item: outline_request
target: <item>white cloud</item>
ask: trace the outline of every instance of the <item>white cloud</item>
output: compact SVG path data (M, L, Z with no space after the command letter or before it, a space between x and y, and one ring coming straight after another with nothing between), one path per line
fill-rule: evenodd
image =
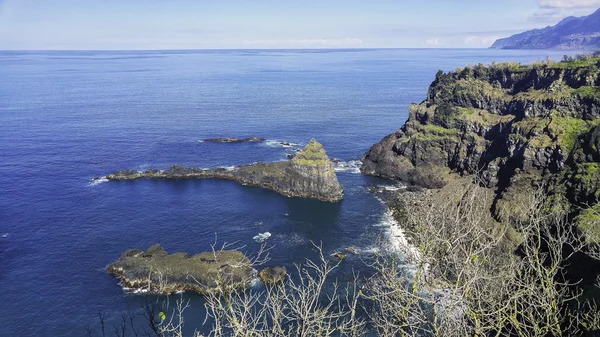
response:
M330 39L326 38L307 38L305 39L286 39L264 40L248 40L241 42L247 46L259 46L263 47L267 46L304 47L347 47L358 46L363 43L363 39L353 38Z
M501 38L501 36L480 36L470 35L472 36L467 36L463 38L463 41L464 45L471 47L488 47L492 45L497 39Z
M600 7L600 0L535 0L540 9L534 13L529 18L530 21L548 24L554 24L558 22L562 19L568 16L582 16L590 14L596 8Z
M432 38L427 38L424 42L425 45L430 46L440 46L445 43L444 42L442 38L438 37L430 37Z
M595 8L600 7L600 0L538 0L538 5L542 8Z

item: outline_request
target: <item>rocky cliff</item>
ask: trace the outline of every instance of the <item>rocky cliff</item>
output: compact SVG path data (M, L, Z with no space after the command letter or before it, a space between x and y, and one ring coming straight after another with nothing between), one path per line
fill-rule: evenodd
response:
M496 49L577 49L592 50L600 47L600 9L594 13L588 16L578 17L567 17L554 26L550 26L542 29L536 29L517 34L509 37L498 40L490 47Z
M362 158L364 173L403 181L430 188L442 188L457 175L477 175L482 185L494 190L494 200L490 210L496 219L502 221L518 216L533 187L542 184L554 186L555 199L573 211L588 239L598 238L600 233L599 211L600 161L600 57L590 59L556 63L550 61L527 66L511 63L470 66L447 73L439 71L430 87L425 101L411 106L408 120L402 128L373 146Z
M266 188L287 196L313 198L330 202L337 202L343 198L343 187L339 183L333 166L322 145L313 138L308 145L291 160L286 162L256 163L231 169L210 169L188 168L180 166L175 166L167 170L155 170L151 169L143 172L128 170L116 172L108 175L106 179L113 180L158 179L205 179L209 178L233 180L244 184Z

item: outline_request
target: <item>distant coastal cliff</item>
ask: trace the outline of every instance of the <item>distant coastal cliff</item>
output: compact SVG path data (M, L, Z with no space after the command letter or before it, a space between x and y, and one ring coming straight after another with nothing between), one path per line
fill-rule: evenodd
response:
M308 145L294 157L291 161L267 163L256 163L242 166L231 169L211 169L187 168L176 165L167 170L149 170L142 172L130 170L118 171L107 176L107 180L163 179L223 179L236 181L244 184L266 188L287 196L311 198L329 202L337 202L343 198L343 187L339 183L332 163L321 144L312 138Z
M401 129L374 145L363 157L362 172L430 188L442 188L461 175L476 175L482 185L492 190L491 212L495 219L502 222L519 217L533 188L542 184L552 186L555 203L559 206L569 207L588 241L600 241L600 57L566 62L544 62L528 66L512 63L470 66L446 73L440 71L431 85L425 102L411 106L409 118Z
M542 29L536 29L528 31L495 41L491 48L498 49L571 49L594 50L600 48L600 9L589 16L577 17L567 17L554 26L547 27Z

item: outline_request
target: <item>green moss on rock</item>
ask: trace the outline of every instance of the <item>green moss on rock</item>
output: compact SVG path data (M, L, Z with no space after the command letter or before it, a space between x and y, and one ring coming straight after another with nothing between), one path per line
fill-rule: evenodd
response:
M550 123L548 125L548 130L551 136L554 136L556 140L566 152L570 152L573 150L579 135L589 130L590 127L587 122L582 119L571 117L551 117Z
M587 242L592 243L600 243L600 202L592 207L589 208L584 211L577 217L576 221L580 230L582 231L585 236Z
M465 121L469 123L474 123L485 126L490 127L494 126L500 123L507 123L514 119L514 116L510 115L502 115L491 113L486 110L469 107L470 108L459 107L460 114L458 115L458 119Z
M304 149L297 154L291 161L295 164L309 166L315 166L330 165L330 161L325 150L322 145L313 138Z
M589 192L594 191L596 196L600 195L600 190L597 189L600 187L600 163L594 162L589 162L585 163L581 163L577 165L576 170L575 178L582 186L582 188Z
M579 97L582 98L589 98L597 100L600 100L600 87L596 86L583 86L581 87L576 89L573 93Z

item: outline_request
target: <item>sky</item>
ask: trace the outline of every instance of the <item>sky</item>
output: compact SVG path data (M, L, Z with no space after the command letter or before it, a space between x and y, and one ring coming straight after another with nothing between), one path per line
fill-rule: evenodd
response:
M487 48L496 40L525 30L553 25L565 17L590 14L600 7L600 0L328 0L73 0L0 0L0 50L106 50L169 49L355 48Z

